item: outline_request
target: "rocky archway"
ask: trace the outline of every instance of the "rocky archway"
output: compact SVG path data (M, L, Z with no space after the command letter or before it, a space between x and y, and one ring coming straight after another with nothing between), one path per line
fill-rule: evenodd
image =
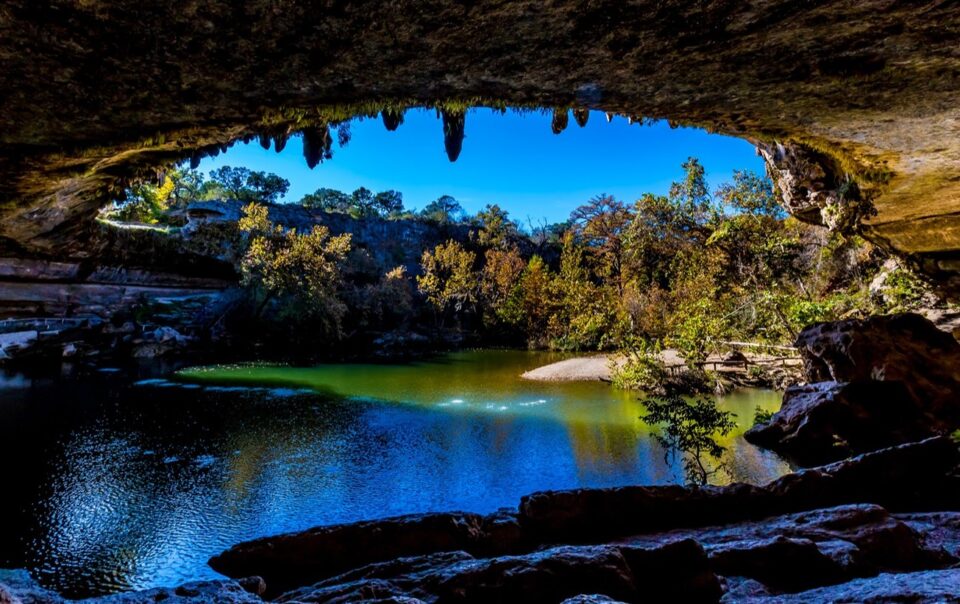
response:
M4 199L0 232L7 255L83 254L84 235L101 201L126 182L171 160L210 151L243 137L278 136L301 128L409 105L438 104L454 109L477 104L592 108L638 116L661 117L755 140L774 167L787 206L803 219L839 225L861 218L866 237L914 261L946 283L960 267L960 111L956 104L960 80L960 9L954 3L863 0L749 2L576 0L497 2L491 0L303 3L263 0L234 4L200 0L147 4L131 0L13 0L0 9L0 91L0 193Z

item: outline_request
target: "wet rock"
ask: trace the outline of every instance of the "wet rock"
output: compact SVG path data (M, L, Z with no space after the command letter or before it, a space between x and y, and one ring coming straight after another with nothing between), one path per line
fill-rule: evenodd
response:
M744 438L750 443L770 449L802 466L812 466L843 459L851 455L926 438L938 434L937 425L918 409L902 382L882 382L874 381L843 383L830 381L790 387L786 390L781 408L768 423L755 426L745 433Z
M312 584L322 579L371 563L399 558L446 551L469 550L481 542L483 517L477 514L455 512L403 516L374 521L318 527L302 532L264 538L239 544L212 558L209 563L213 569L230 577L262 576L271 593L278 593L299 586Z
M765 604L814 603L826 602L889 603L896 602L918 604L939 604L960 602L960 568L907 573L883 573L871 578L860 579L833 586L819 588L789 595L758 595L751 597L742 597L736 601L752 604Z

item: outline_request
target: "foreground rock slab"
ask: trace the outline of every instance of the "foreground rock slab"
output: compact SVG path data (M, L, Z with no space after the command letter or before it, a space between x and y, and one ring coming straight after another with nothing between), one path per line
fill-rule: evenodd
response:
M720 580L711 570L704 549L693 540L684 540L648 548L631 546L562 546L524 555L477 559L456 555L430 559L435 565L424 564L424 559L411 560L412 572L393 574L399 566L375 565L292 592L281 597L278 601L290 603L323 603L412 598L430 604L438 602L516 602L551 604L588 592L609 598L632 602L645 598L655 601L714 602L723 594Z
M763 584L765 588L779 592L795 592L874 575L882 571L906 571L947 567L959 561L955 540L960 534L954 527L960 513L916 514L901 518L874 504L853 504L774 517L761 520L693 529L681 529L664 533L631 537L620 543L644 545L694 538L705 548L714 571L723 576L747 577Z
M833 586L825 587L794 594L770 595L761 595L729 594L723 598L723 602L751 604L797 604L803 603L816 604L827 602L841 603L868 603L872 604L887 603L935 604L960 603L960 569L951 569L906 573L884 573L871 578L861 579Z

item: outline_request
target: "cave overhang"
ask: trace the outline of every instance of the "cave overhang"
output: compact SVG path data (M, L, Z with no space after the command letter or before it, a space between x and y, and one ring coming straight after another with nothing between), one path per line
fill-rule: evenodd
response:
M399 0L395 2L254 0L238 4L196 0L147 4L136 0L11 0L0 7L0 202L0 241L6 254L81 256L97 210L129 183L175 161L215 152L238 140L276 139L360 117L386 113L387 126L405 106L435 107L452 117L473 106L591 109L692 125L753 140L765 157L787 207L801 219L856 230L947 284L960 272L960 7L950 2L897 2L872 0L703 2L698 0L585 1Z

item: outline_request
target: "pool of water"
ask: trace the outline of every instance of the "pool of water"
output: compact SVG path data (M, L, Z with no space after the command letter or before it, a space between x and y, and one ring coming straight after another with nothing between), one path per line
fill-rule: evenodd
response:
M683 482L679 461L668 462L639 417L643 410L637 395L600 383L536 383L519 379L524 371L561 358L544 352L476 351L446 355L428 362L397 365L331 365L307 368L268 366L207 367L148 380L101 372L84 379L51 377L36 379L7 373L0 384L0 450L5 468L0 506L0 567L27 567L44 583L73 597L164 585L217 576L205 565L208 557L242 540L326 524L408 513L444 510L490 511L517 504L522 494L545 489ZM745 389L720 399L722 406L737 413L740 430L726 438L728 472L717 479L763 483L789 470L783 461L746 443L741 437L757 408L777 409L778 393Z

